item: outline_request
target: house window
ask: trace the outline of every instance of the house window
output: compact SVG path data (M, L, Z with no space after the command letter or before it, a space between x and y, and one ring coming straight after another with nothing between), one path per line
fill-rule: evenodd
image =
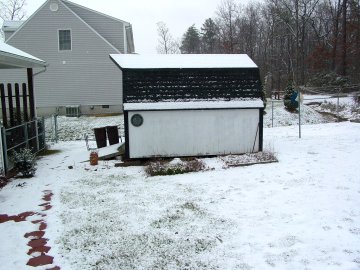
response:
M60 51L65 50L71 50L72 48L71 34L71 30L59 30L59 49Z

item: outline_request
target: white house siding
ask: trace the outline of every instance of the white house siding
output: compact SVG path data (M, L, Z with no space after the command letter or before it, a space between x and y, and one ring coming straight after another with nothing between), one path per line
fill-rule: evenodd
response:
M90 10L68 2L64 2L64 4L71 8L74 12L80 16L83 20L98 32L112 44L122 53L125 53L124 44L125 46L124 36L125 38L124 27L124 23L108 17L106 16Z
M258 128L259 118L259 109L221 109L219 110L183 110L161 111L132 111L128 113L129 133L129 150L130 158L138 158L158 156L193 156L212 155L237 154L255 151L259 151L259 132ZM131 124L131 117L138 113L142 116L144 121L140 127L136 127Z
M109 53L118 53L118 51L100 37L63 5L59 2L59 8L57 12L51 12L49 6L55 0L47 3L13 36L8 40L8 44L16 47L46 61L49 65L45 73L35 76L36 106L45 108L72 105L113 105L119 107L122 103L122 73L109 58ZM71 29L72 41L72 51L58 51L58 29ZM0 73L0 81L23 81L24 70L17 73L7 70Z

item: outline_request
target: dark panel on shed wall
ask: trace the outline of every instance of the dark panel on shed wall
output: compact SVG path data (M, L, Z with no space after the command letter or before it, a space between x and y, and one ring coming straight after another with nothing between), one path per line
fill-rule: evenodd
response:
M261 98L261 85L259 71L257 68L247 69L241 69L123 69L124 96L124 103L144 102L177 101L204 100L231 100L243 98Z

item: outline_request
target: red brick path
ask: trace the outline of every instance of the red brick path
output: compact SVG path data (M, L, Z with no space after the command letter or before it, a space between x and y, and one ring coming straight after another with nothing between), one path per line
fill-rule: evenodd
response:
M27 263L27 265L35 267L40 266L49 265L53 264L53 257L47 255L51 248L47 245L48 239L44 237L47 226L46 221L43 219L47 216L45 212L52 208L51 201L53 194L50 190L43 190L44 195L42 200L46 202L39 205L44 208L41 213L37 212L25 212L18 215L10 216L4 214L0 214L0 223L12 221L17 222L22 222L27 221L27 218L34 215L39 216L40 219L31 222L34 224L39 224L39 230L27 233L23 236L29 240L28 244L29 248L28 255L33 256ZM60 267L57 266L46 270L60 270Z

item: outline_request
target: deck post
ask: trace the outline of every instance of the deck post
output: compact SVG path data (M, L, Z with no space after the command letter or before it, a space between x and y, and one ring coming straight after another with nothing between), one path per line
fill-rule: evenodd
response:
M30 115L30 120L34 120L36 116L35 109L34 91L33 76L33 70L32 68L28 68L27 70L28 88L29 97Z

